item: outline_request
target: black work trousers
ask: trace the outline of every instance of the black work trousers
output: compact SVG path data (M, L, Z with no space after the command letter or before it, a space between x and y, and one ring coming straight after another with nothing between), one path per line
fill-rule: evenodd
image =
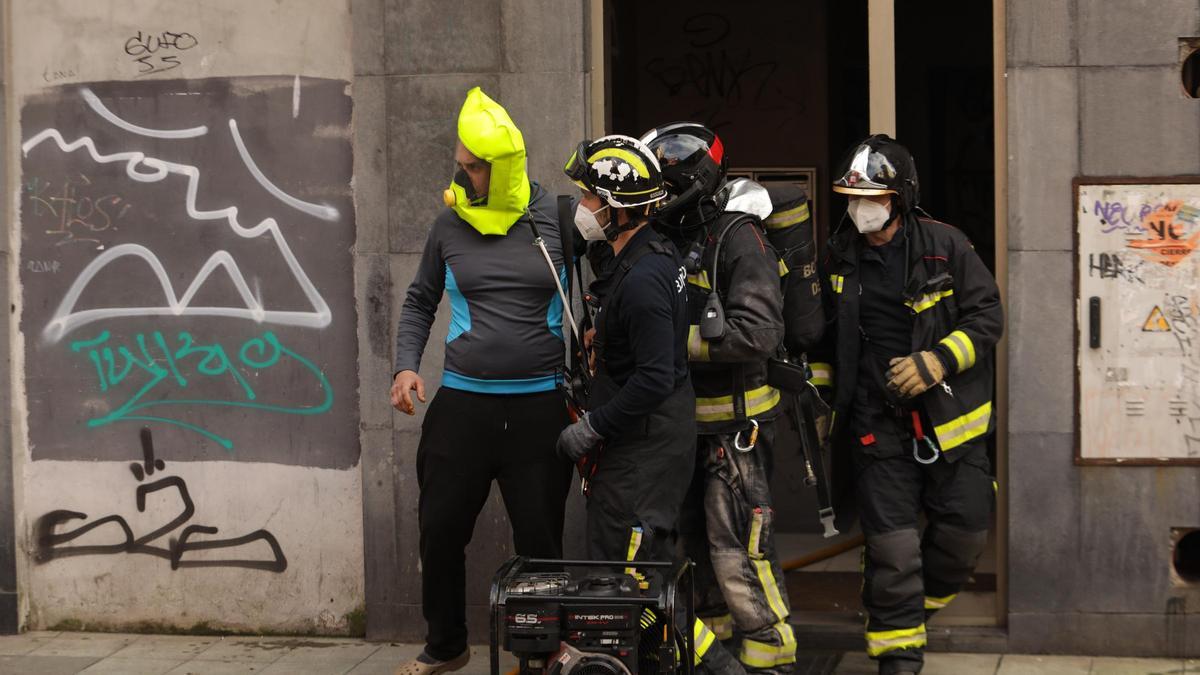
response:
M587 541L589 558L593 560L622 561L671 561L677 558L679 517L695 466L695 396L689 380L669 396L659 408L617 437L606 442L600 456L587 501ZM692 657L698 672L716 675L735 675L744 672L701 621L697 620L693 628L695 651ZM675 620L684 622L683 612Z
M428 627L426 652L435 659L450 660L467 649L465 578L465 549L471 539L477 517L487 501L493 480L498 482L512 528L515 553L534 557L561 558L565 502L572 479L572 466L556 455L555 442L569 420L561 392L505 395L482 394L441 387L427 410L417 455L423 610Z
M921 670L926 639L925 620L932 614L947 605L967 582L985 545L994 504L995 486L982 437L953 448L931 464L923 464L914 459L912 425L879 405L860 405L853 418L857 502L866 543L862 600L868 615L866 634L868 654L881 662L880 673ZM924 442L918 442L923 459L933 456ZM920 515L928 519L923 534L920 530Z
M626 561L671 561L674 557L678 518L694 466L695 398L689 381L672 394L654 411L617 437L608 441L602 449L587 501L587 541L589 558L595 560Z

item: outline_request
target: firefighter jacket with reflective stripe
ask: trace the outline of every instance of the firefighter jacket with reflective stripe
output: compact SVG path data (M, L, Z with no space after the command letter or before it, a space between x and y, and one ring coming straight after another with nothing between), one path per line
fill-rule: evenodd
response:
M766 385L766 361L779 350L784 331L780 259L767 240L757 217L748 214L726 212L705 225L708 234L699 272L687 276L690 332L688 346L688 356L697 402L697 425L700 433L718 433L745 428L749 418L768 419L777 414L781 398L780 391ZM724 310L724 334L719 339L705 340L700 337L699 323L713 285L714 270L717 291ZM718 258L716 245L725 231Z
M943 386L934 386L917 399L932 424L935 437L948 460L955 459L952 449L990 432L993 425L993 349L1003 332L1003 313L997 284L964 234L952 226L909 213L895 236L905 237L907 269L904 299L913 314L911 351L935 351L949 367ZM856 386L862 346L859 323L860 295L859 255L866 242L852 227L842 227L829 240L821 271L823 297L831 324L812 360L813 384L832 386L833 436L836 442L845 441Z

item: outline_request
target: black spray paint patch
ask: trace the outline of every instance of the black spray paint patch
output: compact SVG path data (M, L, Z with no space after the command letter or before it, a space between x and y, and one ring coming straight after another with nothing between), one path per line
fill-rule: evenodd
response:
M107 82L58 88L27 100L22 108L21 267L30 438L34 459L128 460L141 453L127 441L138 427L149 426L172 452L171 461L236 460L338 468L353 466L358 460L356 345L352 250L355 232L352 193L351 103L346 82L285 76L144 82Z

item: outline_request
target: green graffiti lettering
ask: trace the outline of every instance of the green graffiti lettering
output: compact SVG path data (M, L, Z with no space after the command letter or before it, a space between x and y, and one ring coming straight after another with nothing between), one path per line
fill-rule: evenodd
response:
M95 337L70 343L71 352L84 353L96 372L98 390L106 394L132 377L136 369L147 376L146 382L108 414L87 420L88 428L98 428L121 421L156 422L189 430L215 442L227 450L233 450L233 441L208 429L176 419L146 413L152 409L169 407L216 408L237 408L289 415L311 416L329 412L335 398L330 383L324 373L311 361L283 345L271 330L247 340L231 352L219 344L199 344L188 331L177 334L178 346L172 349L161 332L134 335L138 356L124 345L110 345L111 333L104 331ZM322 394L321 401L313 405L287 405L262 402L242 370L261 371L279 366L284 360L292 362L311 374ZM195 377L230 377L237 385L241 396L227 399L167 398L158 388L169 379L181 390L187 390ZM194 373L191 380L180 369L189 367ZM237 354L237 364L230 360L228 353Z

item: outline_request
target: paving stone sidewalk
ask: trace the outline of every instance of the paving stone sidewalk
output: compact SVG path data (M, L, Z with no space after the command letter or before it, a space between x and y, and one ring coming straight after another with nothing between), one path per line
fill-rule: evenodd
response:
M73 675L77 673L124 675L274 675L390 675L397 665L418 653L420 645L373 643L352 639L292 637L225 637L57 632L32 632L16 636L0 636L0 675ZM1200 675L1200 660L1094 658L1088 657L929 653L923 675ZM876 675L875 665L860 653L848 653L835 671L837 675ZM465 675L488 674L487 647L474 647L471 664L461 672ZM502 659L502 672L509 672L516 664L509 655Z

